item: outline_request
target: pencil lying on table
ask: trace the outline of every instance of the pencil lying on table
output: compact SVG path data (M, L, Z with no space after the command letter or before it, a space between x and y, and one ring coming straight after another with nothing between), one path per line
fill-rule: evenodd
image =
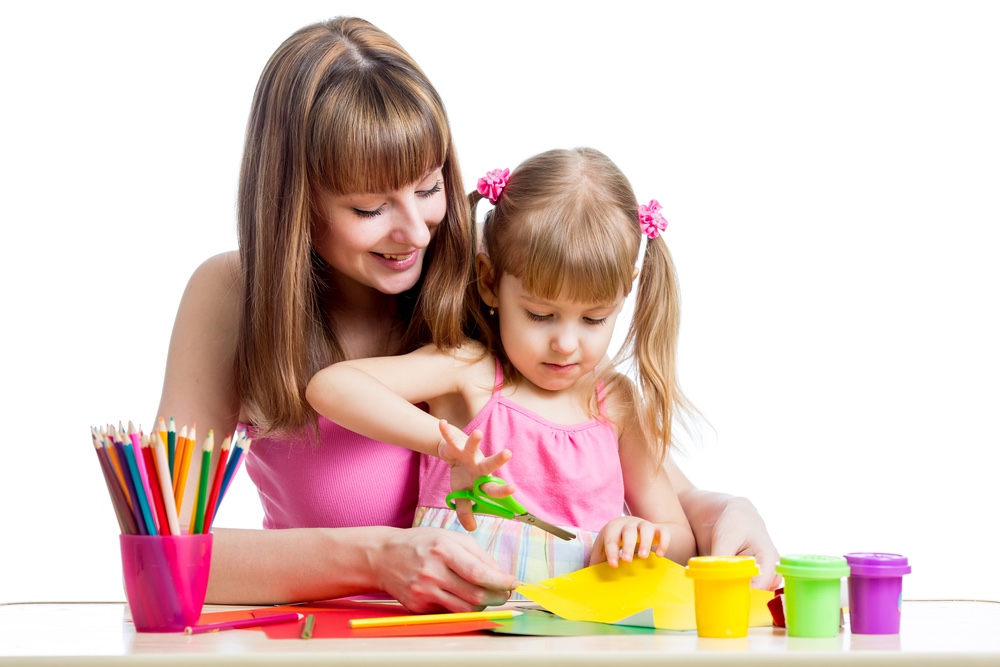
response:
M449 613L422 615L398 616L350 619L349 626L353 628L380 627L425 624L484 620L507 619L521 615L522 611L512 610L497 610L493 611Z
M305 615L301 613L288 613L244 619L205 624L185 627L184 634L196 634L229 629L250 628L301 620Z

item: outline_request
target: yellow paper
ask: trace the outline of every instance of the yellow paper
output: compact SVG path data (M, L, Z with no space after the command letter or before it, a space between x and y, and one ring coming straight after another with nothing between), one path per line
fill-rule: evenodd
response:
M696 630L693 581L687 577L683 566L652 554L648 558L619 563L616 569L604 563L585 568L534 584L524 584L516 590L549 611L565 619L627 625L636 625L671 630ZM751 589L750 627L772 626L772 619L766 604L773 596L773 592Z

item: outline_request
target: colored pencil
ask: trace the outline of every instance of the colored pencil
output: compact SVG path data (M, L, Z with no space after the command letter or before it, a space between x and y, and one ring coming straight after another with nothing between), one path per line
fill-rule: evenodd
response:
M315 620L315 614L308 614L306 617L303 629L301 635L300 634L301 639L310 639L313 633Z
M175 493L175 497L178 515L182 515L182 508L184 496L186 488L186 483L190 469L190 462L193 450L197 442L196 430L196 426L193 424L186 440Z
M129 496L125 479L122 469L123 462L119 460L118 453L114 445L113 439L108 437L101 431L94 429L100 440L114 471L116 477L121 489L125 492L124 495L128 504L130 511L134 511L132 508L132 500Z
M158 432L154 432L152 447L155 459L159 484L159 492L160 504L164 509L167 529L170 535L180 535L180 529L177 514L173 503L172 484L170 477L170 469L165 447Z
M128 505L121 485L111 465L107 451L104 447L101 439L95 429L92 429L92 438L102 471L117 517L121 532L127 534L133 534L137 532L137 526L131 509Z
M173 491L176 492L177 484L180 472L180 468L183 457L183 453L187 439L187 426L183 425L177 436L177 442L175 448L175 454L172 466Z
M169 465L172 470L175 457L176 444L177 438L176 425L174 417L171 417L166 435L166 442Z
M142 483L142 477L137 466L136 457L133 451L131 443L121 440L125 458L128 463L132 482L129 486L134 488L134 494L141 512L143 533L141 534L154 535L157 533L154 521L149 507L146 498Z
M482 620L509 619L521 615L522 612L514 610L497 610L491 611L419 615L350 619L349 624L350 628L382 627L455 622Z
M301 620L305 614L297 613L281 614L229 621L226 621L185 627L184 634L196 634L229 629L250 628Z
M133 478L124 449L124 444L120 438L115 438L112 434L105 435L106 441L109 441L116 452L117 456L123 467L125 484L124 488L128 497L138 529L138 534L148 534L145 528L145 520L139 503L137 491L134 486Z
M246 437L246 433L244 429L240 435L235 447L231 452L226 468L219 503L224 498L227 491L232 482L234 477L247 453L251 443L250 439Z
M207 506L209 487L209 476L211 465L211 461L213 446L213 430L209 429L202 450L201 463L201 467L199 475L198 494L196 507L194 529L190 532L197 533L202 533L205 525L205 513Z
M204 524L205 528L204 532L209 532L209 528L212 524L221 491L223 479L228 458L230 453L231 441L231 437L226 437L221 446L218 459L215 466L211 488L206 507Z
M170 531L166 513L164 500L160 488L158 465L149 437L144 434L140 433L141 447L149 481L149 486L157 523L157 532L161 535L169 535Z
M150 534L159 534L158 513L153 498L150 480L150 472L147 468L148 457L142 447L141 438L130 420L127 433L120 425L119 430L123 439L127 439L131 442L136 465L140 478L140 482L137 486L137 491L141 490L143 494L153 521L153 529Z

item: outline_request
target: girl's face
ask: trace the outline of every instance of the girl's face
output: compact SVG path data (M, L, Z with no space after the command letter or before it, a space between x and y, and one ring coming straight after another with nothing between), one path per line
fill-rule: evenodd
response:
M415 183L393 192L343 195L319 194L317 204L319 214L313 224L313 243L317 253L333 268L335 281L347 281L374 289L385 294L399 294L413 287L419 279L426 248L446 213L446 196L441 168L437 168Z
M612 303L582 303L561 298L553 300L540 299L523 288L521 280L513 275L502 275L495 293L495 304L487 298L488 305L496 307L500 325L500 333L504 348L511 362L523 376L539 388L551 391L566 389L595 368L604 358L609 347L617 317L624 303L624 295Z

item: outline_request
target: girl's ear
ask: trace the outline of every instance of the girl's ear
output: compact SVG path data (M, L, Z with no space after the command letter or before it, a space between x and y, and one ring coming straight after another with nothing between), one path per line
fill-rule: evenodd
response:
M498 306L498 300L496 292L496 278L494 274L493 268L488 256L483 253L478 253L476 258L477 286L480 295L482 299L487 306L494 308Z

